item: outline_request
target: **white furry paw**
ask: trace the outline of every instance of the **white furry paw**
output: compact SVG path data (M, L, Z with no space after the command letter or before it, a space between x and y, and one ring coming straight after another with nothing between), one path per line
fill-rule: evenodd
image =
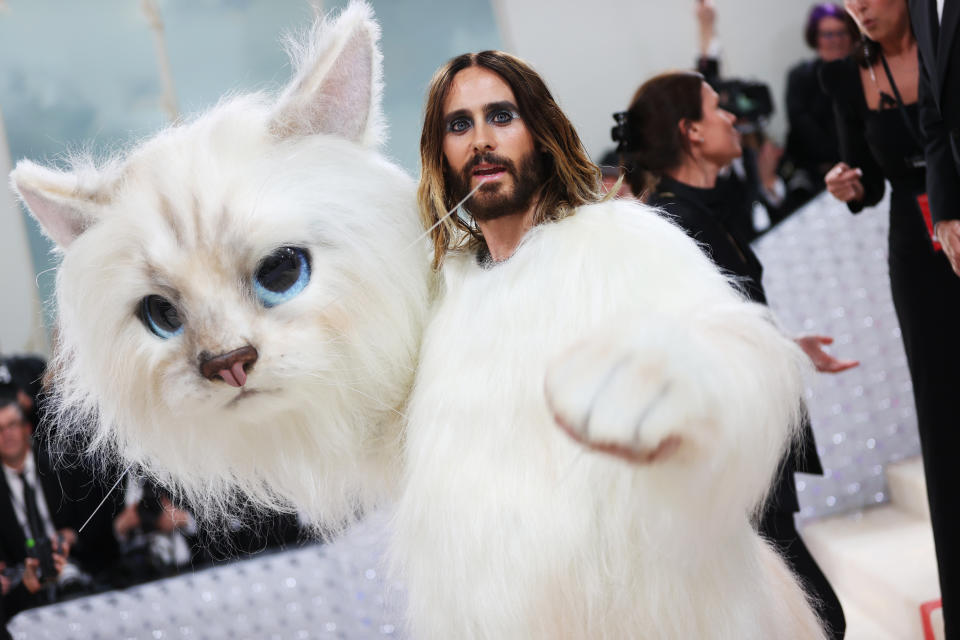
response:
M638 463L650 463L670 456L692 432L693 426L707 422L709 413L704 406L702 389L698 388L698 364L682 346L648 340L641 344L626 345L615 337L584 340L554 361L547 371L545 386L546 399L556 421L571 437L592 449L604 452Z

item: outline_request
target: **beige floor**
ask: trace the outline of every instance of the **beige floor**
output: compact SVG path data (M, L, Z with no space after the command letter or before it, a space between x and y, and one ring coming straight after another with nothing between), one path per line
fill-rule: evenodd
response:
M854 513L820 520L804 526L801 534L840 598L847 616L847 640L924 640L920 610L921 604L939 598L939 592L932 537L926 503L922 464L918 458L892 465L888 469L891 503ZM938 609L932 618L937 640L943 639L942 616Z

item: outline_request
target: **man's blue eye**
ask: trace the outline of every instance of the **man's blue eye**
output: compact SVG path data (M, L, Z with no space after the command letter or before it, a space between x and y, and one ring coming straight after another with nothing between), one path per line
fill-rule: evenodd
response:
M470 121L465 118L458 118L448 123L448 131L455 133L461 133L467 130L470 125Z
M495 124L507 124L511 122L516 118L519 117L517 113L507 110L500 110L493 113L490 118L490 121Z
M253 291L264 306L271 307L278 305L291 299L303 291L310 279L310 266L308 254L304 249L293 247L281 247L265 258L258 267L253 278Z

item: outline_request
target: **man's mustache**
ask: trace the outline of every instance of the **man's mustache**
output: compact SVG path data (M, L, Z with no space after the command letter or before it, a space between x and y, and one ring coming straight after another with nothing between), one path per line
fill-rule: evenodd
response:
M478 154L469 160L462 170L463 175L469 179L476 167L480 164L488 164L502 166L510 174L516 176L515 164L510 159L493 153L487 152L488 153Z

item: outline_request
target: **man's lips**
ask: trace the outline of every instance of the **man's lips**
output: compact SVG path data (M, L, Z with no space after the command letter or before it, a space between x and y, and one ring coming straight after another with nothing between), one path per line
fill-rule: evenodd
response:
M471 172L473 177L483 181L487 181L496 179L506 174L506 170L504 166L482 163L476 166Z

